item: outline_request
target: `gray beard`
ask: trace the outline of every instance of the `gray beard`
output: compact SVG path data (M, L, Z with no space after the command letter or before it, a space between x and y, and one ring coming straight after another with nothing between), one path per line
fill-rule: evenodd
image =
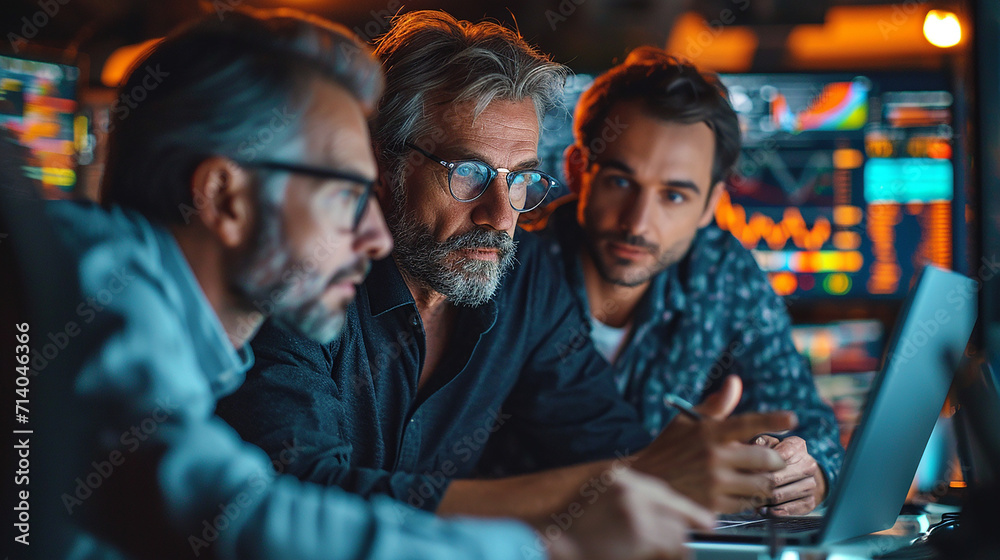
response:
M292 262L283 243L279 220L280 205L268 200L261 200L258 205L258 214L261 218L254 243L249 253L240 265L231 283L234 289L244 297L253 309L312 340L325 344L331 342L341 333L345 320L344 309L328 310L320 300L328 279L308 272L315 264L327 257L325 244L331 240L321 240L304 262Z
M505 233L478 227L463 234L457 234L443 241L437 241L428 226L417 222L410 213L400 213L388 218L388 224L395 243L394 257L400 268L414 281L445 296L452 304L469 307L481 306L493 298L504 275L513 267L517 243ZM460 249L494 248L499 250L498 262L458 257L454 253Z

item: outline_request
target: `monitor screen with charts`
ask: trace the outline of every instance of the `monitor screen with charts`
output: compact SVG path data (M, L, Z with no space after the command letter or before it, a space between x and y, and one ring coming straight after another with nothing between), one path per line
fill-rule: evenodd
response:
M86 120L78 117L77 85L81 74L77 67L18 55L0 54L0 127L7 128L18 142L28 148L29 159L25 168L26 175L43 186L46 195L51 197L72 191L77 183L77 146L86 136Z

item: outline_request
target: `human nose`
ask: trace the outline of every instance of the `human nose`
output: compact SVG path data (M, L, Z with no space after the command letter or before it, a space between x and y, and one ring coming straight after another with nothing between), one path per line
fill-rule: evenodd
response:
M653 219L653 207L654 209L653 193L641 191L627 201L627 205L620 219L620 224L622 229L632 235L640 236L647 232Z
M356 253L364 253L372 260L376 260L386 257L391 251L393 247L393 242L379 204L373 196L367 203L370 207L365 212L354 236L352 248Z
M490 184L486 186L485 193L475 201L476 205L473 211L473 221L476 225L485 226L498 231L511 231L516 223L518 213L511 207L508 190L507 176L510 171L500 168Z

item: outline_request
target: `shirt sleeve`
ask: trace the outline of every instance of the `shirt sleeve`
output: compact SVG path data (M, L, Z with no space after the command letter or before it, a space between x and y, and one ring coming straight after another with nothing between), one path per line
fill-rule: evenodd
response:
M295 335L268 322L253 341L257 362L242 389L220 401L218 413L247 440L259 445L283 471L303 480L340 488L365 497L385 495L429 511L436 509L448 485L448 480L427 475L352 466L352 443L341 435L340 423L350 416L341 389L332 378L331 348Z
M792 433L806 441L808 451L817 462L827 479L829 489L835 484L843 458L843 449L839 440L839 430L832 410L818 395L810 368L805 358L798 353L791 338L791 323L783 300L776 295L759 272L760 279L749 290L757 299L741 328L718 363L726 373L737 373L743 381L744 393L736 412L757 411L790 410L797 414L800 426ZM706 394L714 389L709 387Z
M91 531L133 557L192 557L273 560L300 559L520 559L526 550L539 551L538 541L527 527L513 522L445 521L386 498L368 502L335 489L300 482L289 476L275 476L271 461L261 450L241 441L235 431L213 414L215 400L197 361L155 260L125 242L88 251L82 259L81 276L85 294L102 294L100 313L112 312L121 317L75 380L75 391L92 415L89 421L97 452L77 480L86 485L67 492L62 501L76 521L88 524Z

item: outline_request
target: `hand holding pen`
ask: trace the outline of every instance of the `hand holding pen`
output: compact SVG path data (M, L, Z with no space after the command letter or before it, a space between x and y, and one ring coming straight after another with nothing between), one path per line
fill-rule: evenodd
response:
M738 513L769 502L773 493L773 481L769 474L784 468L785 464L778 452L764 447L746 444L750 439L762 433L779 432L795 427L797 421L794 414L786 412L754 413L729 416L739 398L742 386L737 382L727 380L720 396L711 396L698 409L674 400L687 411L674 419L648 447L637 454L633 466L638 470L660 477L677 490L712 510L721 513Z

